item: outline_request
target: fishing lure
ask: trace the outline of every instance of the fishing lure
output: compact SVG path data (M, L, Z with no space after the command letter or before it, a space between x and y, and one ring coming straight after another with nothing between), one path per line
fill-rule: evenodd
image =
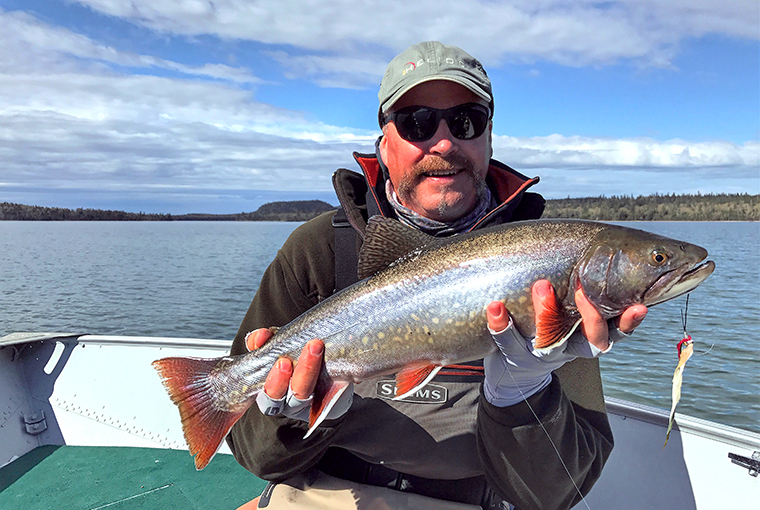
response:
M687 333L686 324L688 309L688 301L689 297L687 294L685 311L681 315L683 330L683 339L677 344L678 358L679 359L672 381L672 405L670 413L669 421L664 448L667 444L674 420L675 410L677 405L680 400L684 368L686 363L693 354L693 341L691 336Z

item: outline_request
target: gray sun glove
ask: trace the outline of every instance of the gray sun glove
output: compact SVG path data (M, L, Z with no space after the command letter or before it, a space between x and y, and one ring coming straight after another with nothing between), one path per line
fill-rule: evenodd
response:
M260 391L256 398L256 402L262 414L269 416L275 416L279 415L309 423L309 417L310 407L313 400L313 394L304 400L297 398L290 387L288 394L280 399L275 400L268 396L264 391ZM326 419L334 419L338 418L347 412L351 405L353 400L353 383L351 383L327 414Z
M276 416L280 415L309 423L309 416L310 408L314 395L310 395L307 399L303 400L296 397L292 389L289 386L287 395L279 399L274 399L268 396L263 390L258 393L256 399L256 403L260 411L267 416ZM341 416L347 412L351 405L353 400L353 384L351 382L330 410L325 419L335 419ZM246 349L248 345L248 337L256 331L250 331L245 338ZM270 328L270 332L277 330Z
M522 337L510 318L510 323L503 331L496 332L488 328L499 349L484 359L485 380L484 385L484 394L488 402L498 407L504 407L516 404L545 388L552 381L552 372L577 357L593 358L608 352L612 347L613 341L630 336L623 333L610 322L610 346L603 352L588 342L578 330L572 334L564 344L548 352L538 352L534 348L531 340Z

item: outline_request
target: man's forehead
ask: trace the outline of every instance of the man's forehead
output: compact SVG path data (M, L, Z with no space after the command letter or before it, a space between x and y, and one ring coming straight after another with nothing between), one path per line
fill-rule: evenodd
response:
M428 106L436 108L449 108L461 104L472 102L488 105L482 98L467 88L460 84L450 80L437 79L423 82L415 86L398 99L390 110L396 110L408 106L415 105Z

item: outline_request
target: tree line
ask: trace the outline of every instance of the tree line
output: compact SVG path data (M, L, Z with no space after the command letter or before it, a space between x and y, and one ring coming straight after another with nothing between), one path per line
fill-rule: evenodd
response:
M572 218L614 221L760 221L760 195L740 194L712 194L664 195L656 194L647 196L625 196L574 198L548 200L543 217Z
M543 218L571 218L613 221L760 221L760 195L740 194L728 194L664 195L657 194L646 196L625 196L574 198L547 200ZM178 215L91 209L71 209L52 207L31 206L5 202L0 204L0 220L90 221L306 221L336 207L319 200L273 202L265 204L253 212L230 214L190 214Z

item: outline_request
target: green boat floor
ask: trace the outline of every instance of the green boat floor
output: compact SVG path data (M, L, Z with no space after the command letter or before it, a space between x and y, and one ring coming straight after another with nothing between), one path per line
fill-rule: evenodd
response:
M49 509L84 510L126 510L235 509L259 495L267 484L241 467L231 455L217 455L203 471L196 471L193 461L187 451L144 448L56 446L44 446L35 449L0 470L0 510L45 510Z

